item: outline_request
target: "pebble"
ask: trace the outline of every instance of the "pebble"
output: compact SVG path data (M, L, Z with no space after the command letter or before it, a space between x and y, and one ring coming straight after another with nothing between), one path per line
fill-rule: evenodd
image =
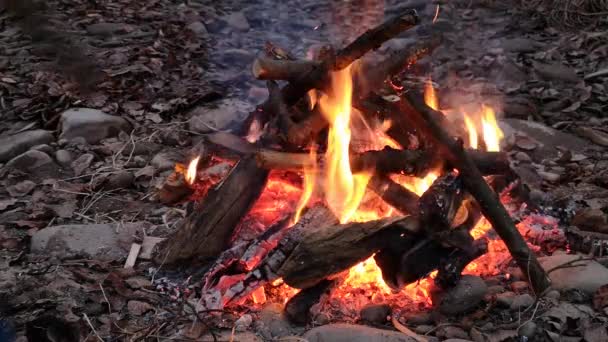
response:
M0 163L9 161L11 159L27 151L32 147L38 145L51 143L54 139L52 132L44 130L32 130L14 134L15 135L4 136L0 138Z
M412 330L418 334L424 335L425 334L434 329L435 329L435 327L431 325L419 325L415 327Z
M537 330L537 326L534 322L530 321L522 325L518 330L518 336L523 337L525 337L529 339L533 338Z
M283 306L278 303L274 303L268 305L264 307L260 313L260 321L268 328L270 333L273 338L278 338L290 335L292 332L291 326L288 321L283 312Z
M510 307L511 310L518 311L523 310L529 307L535 303L535 300L531 295L527 294L521 294L523 295L518 295L512 298L511 304Z
M516 281L510 284L512 290L517 293L527 292L528 290L528 283L524 281Z
M457 284L457 285L443 293L439 292L435 299L433 297L433 303L438 303L438 307L440 312L447 315L453 315L466 312L474 308L480 304L487 292L487 286L483 280L480 277L471 275L464 275Z
M469 334L463 329L459 327L455 326L444 326L446 327L442 327L437 330L437 336L443 337L447 339L453 338L458 339L467 339L469 338Z
M36 177L52 177L58 175L58 168L50 156L43 152L35 150L30 150L10 160L6 165L6 169L15 169L29 174Z
M377 324L381 324L386 322L388 317L391 313L392 309L388 304L367 304L361 311L360 315L362 320L366 322Z
M242 332L247 330L252 324L253 320L253 317L249 314L245 314L235 321L235 327L236 331Z
M195 33L197 37L202 38L206 37L208 36L208 32L204 24L205 23L203 23L199 21L196 21L191 23L186 27L190 30L194 33Z
M509 292L500 293L496 295L496 301L497 305L504 307L511 307L513 300L516 295L515 293L509 291Z
M55 152L55 158L59 165L64 166L69 166L73 160L70 152L62 149Z
M76 176L78 176L82 175L85 170L90 166L95 157L94 155L89 153L85 153L79 157L71 163L72 169L73 169Z
M132 172L126 171L121 171L117 173L110 176L104 184L103 187L104 190L108 190L125 189L130 187L133 183L135 178Z
M97 109L85 108L75 108L64 111L61 115L61 133L60 138L71 140L77 137L83 137L88 143L93 144L97 143L105 138L116 136L122 131L130 132L131 126L126 120L121 117L107 114Z
M43 152L49 155L51 155L54 153L54 149L50 146L46 144L42 144L31 147L31 150L35 150Z

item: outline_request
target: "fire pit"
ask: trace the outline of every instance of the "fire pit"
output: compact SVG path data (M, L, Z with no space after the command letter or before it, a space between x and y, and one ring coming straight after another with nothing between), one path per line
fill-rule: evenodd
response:
M419 23L416 11L409 10L369 31L342 49L320 48L313 60L296 60L281 48L268 44L252 67L255 78L268 80L269 99L252 112L239 136L221 132L207 136L194 150L192 159L177 167L158 194L165 204L189 202L189 214L180 227L155 249L155 262L166 265L182 262L211 264L203 279L202 293L196 298L197 310L216 310L243 305L258 305L270 300L285 303L289 318L302 324L314 318L320 310L337 309L347 317L368 303L389 303L404 309L421 309L435 304L430 292L442 292L457 286L463 274L491 276L504 273L512 257L537 296L547 289L550 281L521 235L530 232L531 220L525 219L516 226L502 203L507 204L512 214L525 214L530 207L524 188L499 145L503 136L492 107L481 102L474 110L441 109L430 78L424 81L424 96L415 89L404 89L390 81L396 75L410 72L417 60L431 53L442 41L437 35L381 60L362 57L389 39ZM543 229L555 228L555 222L542 222ZM275 81L288 81L282 88Z

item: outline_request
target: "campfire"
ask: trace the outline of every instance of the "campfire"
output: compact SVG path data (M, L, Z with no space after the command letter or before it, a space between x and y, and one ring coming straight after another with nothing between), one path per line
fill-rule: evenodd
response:
M205 274L198 304L200 309L219 309L232 306L262 304L269 300L286 303L286 312L295 320L303 320L323 297L325 304L356 309L367 303L388 301L402 307L425 307L433 305L432 293L455 286L463 274L494 275L504 272L510 260L516 261L538 295L548 287L548 279L523 237L537 221L525 219L516 227L502 203L515 212L526 206L525 190L500 147L503 137L493 106L482 102L471 108L442 108L430 77L423 82L424 94L395 85L391 80L399 74L411 72L417 60L431 53L442 40L436 36L380 59L366 58L366 53L419 22L416 12L409 10L366 33L341 50L322 48L309 60L297 60L282 49L269 43L252 66L255 78L267 80L269 98L250 115L240 136L220 132L209 135L194 150L194 158L178 166L160 190L160 199L167 204L189 202L189 213L178 230L155 249L156 262L166 264L181 262L212 264ZM540 222L550 229L554 222ZM281 88L276 81L288 81Z

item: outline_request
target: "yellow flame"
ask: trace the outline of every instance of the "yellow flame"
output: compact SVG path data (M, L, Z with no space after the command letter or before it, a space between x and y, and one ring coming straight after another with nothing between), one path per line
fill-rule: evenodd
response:
M494 110L490 107L482 104L482 126L483 138L487 148L487 151L500 151L500 142L504 135L497 123Z
M316 172L317 174L316 165L317 157L316 150L313 146L310 150L309 156L312 163L313 167L304 167L304 177L303 192L296 207L296 211L291 223L292 225L298 222L301 216L301 213L308 203L313 193L316 180Z
M439 110L439 106L437 96L435 90L433 86L432 79L429 77L425 84L424 99L425 103L430 107L435 110Z
M308 92L309 102L309 110L313 110L318 100L318 95L316 89L313 89Z
M478 136L476 127L471 118L466 114L464 114L464 121L469 137L469 146L474 149L478 149Z
M342 223L348 222L358 207L362 199L371 174L367 173L353 174L350 167L349 150L351 135L350 120L351 116L352 80L349 67L333 74L331 80L331 90L328 95L322 96L319 100L320 109L329 122L327 149L325 156L326 161L324 187L326 200L329 207Z
M200 158L200 156L198 156L189 163L185 177L185 179L187 183L192 184L195 182L197 174L197 168Z

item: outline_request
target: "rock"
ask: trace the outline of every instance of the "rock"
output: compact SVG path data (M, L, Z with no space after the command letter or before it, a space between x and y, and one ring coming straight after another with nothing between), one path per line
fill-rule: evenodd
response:
M202 38L206 37L208 36L208 32L204 24L205 23L203 23L199 21L197 21L190 23L187 27L188 29L194 33L197 37Z
M561 296L560 292L556 290L552 290L547 293L546 293L545 297L555 300L559 300Z
M483 299L487 292L487 286L483 280L480 277L471 275L464 275L458 283L454 287L449 289L445 292L439 292L437 297L433 298L433 302L436 307L438 307L440 312L447 315L453 315L466 312L476 307Z
M82 155L75 160L71 163L71 166L74 171L76 176L78 176L82 175L85 170L90 166L95 157L93 154L87 153Z
M107 23L98 23L92 24L86 27L87 32L92 35L99 36L110 36L116 34L126 33L128 30L128 26L124 24L120 23Z
M53 177L58 175L58 170L57 166L51 158L44 152L34 150L30 150L10 160L5 167L9 170L13 169L21 171L40 178L49 177Z
M499 124L506 137L516 134L520 136L524 135L538 145L534 150L527 152L534 161L539 162L545 159L554 159L559 157L559 151L555 146L561 146L569 150L573 153L582 153L590 145L587 141L574 135L562 132L537 122L513 119L501 119Z
M250 25L247 19L243 13L244 12L235 12L230 14L222 17L220 19L231 27L237 30L245 32L249 30L250 29Z
M510 309L516 311L520 311L525 309L529 307L535 303L535 300L531 295L527 294L524 294L513 297L511 302Z
M135 276L127 279L125 281L129 287L130 287L134 289L146 288L150 288L152 287L152 283L147 278L139 276Z
M313 322L312 323L316 325L324 325L329 324L331 320L329 315L327 314L328 313L320 312L313 318Z
M62 149L55 152L55 158L59 165L63 166L63 167L71 165L72 159L73 161L72 156L70 152Z
M575 70L564 65L560 63L553 63L549 64L541 63L533 61L533 66L538 75L545 79L550 80L562 81L574 83L578 83L582 81L582 78L576 74Z
M88 143L93 144L97 143L102 139L118 135L120 131L130 132L131 128L130 124L124 119L120 117L107 114L97 109L83 108L74 108L64 111L61 115L61 138L71 140L77 137L83 137Z
M505 292L505 288L501 285L494 285L488 287L488 294L493 295ZM487 285L487 282L486 283Z
M38 145L31 147L31 150L34 150L43 152L49 155L49 156L53 154L54 153L54 149L50 146L46 144L41 144L39 145Z
M528 283L524 281L516 281L510 284L512 290L517 293L520 293L528 291Z
M408 317L407 316L407 321L408 325L427 325L432 324L434 320L432 315L428 312L420 312Z
M51 253L55 254L59 257L64 257L84 255L88 257L93 257L103 260L116 260L126 257L134 238L134 234L143 228L143 223L128 223L119 225L111 224L71 225L63 225L48 227L35 232L31 239L30 249L32 253L41 254L47 254Z
M520 152L515 153L514 158L515 159L521 162L523 162L527 163L532 162L532 160L530 156L527 153L523 152L520 151Z
M574 263L575 267L570 266L565 268L556 269L549 274L553 288L563 291L563 290L576 289L582 291L587 294L593 294L597 289L603 285L608 284L608 269L597 262L592 260L578 261ZM539 258L539 261L545 270L551 269L557 266L563 265L568 262L572 262L580 258L584 258L584 256L575 254L553 254L555 255Z
M500 306L508 308L510 308L514 298L515 298L516 294L512 292L503 292L505 293L500 293L496 295L496 303Z
M29 180L25 180L16 184L6 187L7 192L13 197L21 197L26 195L32 191L35 187L37 185L33 182Z
M148 303L140 301L134 300L130 300L127 305L127 307L129 314L136 316L141 316L147 312L155 310L154 309L154 307Z
M588 139L596 144L604 147L608 147L608 134L598 130L588 127L580 127L575 129L576 133Z
M253 321L253 317L249 314L245 314L235 321L235 327L236 331L242 332L247 330L251 325Z
M391 313L391 307L387 304L368 304L361 310L360 315L362 320L371 323L377 324L381 324L386 322L388 317Z
M51 143L54 139L53 135L50 131L42 130L33 130L29 131L26 131L12 135L0 137L0 163L6 162L11 159L27 151L32 147L38 145Z
M365 326L348 324L331 324L314 328L310 330L303 335L303 338L309 342L396 342L417 342L414 338L408 336L400 332L379 329Z
M249 104L239 100L230 99L224 101L216 108L211 109L206 107L199 107L190 112L189 130L199 133L210 133L219 130L224 130L229 129L232 123L240 122L248 113L251 108Z
M538 175L544 180L548 182L556 182L560 180L561 179L561 175L556 173L544 171L537 171Z
M511 39L508 39L502 42L502 46L504 50L509 52L526 53L536 52L538 48L538 43L533 40L525 38L515 38Z
M287 336L292 333L292 329L287 319L283 313L283 308L281 304L277 303L273 303L268 305L264 307L259 316L261 321L269 330L272 337L275 338Z
M537 330L537 326L534 322L530 321L521 326L518 330L518 335L521 337L525 337L529 339L531 339L535 334Z
M416 333L422 335L424 335L431 331L435 329L435 326L429 325L419 325L415 327L414 326L413 331Z
M130 187L133 183L135 178L132 172L126 171L121 171L117 173L110 176L106 181L103 186L103 190L108 190L125 189Z
M155 168L157 172L160 172L173 169L176 163L181 163L186 162L184 154L180 151L163 151L155 155L151 161L151 165Z
M469 338L469 336L467 332L461 328L456 326L446 326L439 328L437 331L437 336L439 337L443 337L447 339L452 339L450 338L459 339L465 339L465 340Z

